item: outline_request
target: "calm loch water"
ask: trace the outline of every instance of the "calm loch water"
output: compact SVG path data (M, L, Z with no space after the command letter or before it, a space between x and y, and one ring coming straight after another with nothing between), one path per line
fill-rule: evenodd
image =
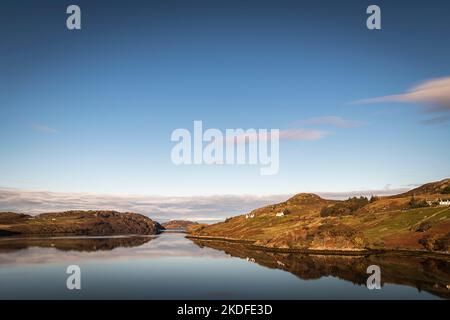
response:
M183 233L166 232L157 236L40 238L17 239L0 238L0 299L429 299L450 298L450 261L420 257L391 255L360 257L354 257L284 254L250 250L243 245L206 241L194 241L187 239ZM368 290L365 286L367 277L366 268L373 264L380 265L383 285L381 290ZM81 290L67 290L66 285L68 265L78 265L81 269Z

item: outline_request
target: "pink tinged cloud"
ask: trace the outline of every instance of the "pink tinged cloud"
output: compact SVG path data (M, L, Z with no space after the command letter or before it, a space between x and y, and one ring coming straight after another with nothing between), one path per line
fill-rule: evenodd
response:
M305 129L298 128L296 129L289 129L281 130L280 133L280 139L289 140L318 140L326 137L332 134L330 133L332 132L322 131L323 130Z
M417 103L423 103L428 105L426 110L430 112L439 112L450 111L450 77L445 77L441 78L433 79L425 81L404 93L360 100L355 102L357 104L368 104L390 102Z
M304 120L301 120L297 123L301 124L310 125L327 125L334 126L340 128L353 128L362 126L366 123L360 121L348 120L338 116L326 116L322 117L316 117Z
M288 129L283 129L279 130L278 136L280 140L286 140L309 141L320 140L332 134L331 132L313 129L293 128ZM261 141L270 141L272 137L272 131L275 129L271 129L264 133L256 130L252 132L247 132L243 134L239 134L235 135L225 136L223 141L227 143L230 142L241 143L245 143Z

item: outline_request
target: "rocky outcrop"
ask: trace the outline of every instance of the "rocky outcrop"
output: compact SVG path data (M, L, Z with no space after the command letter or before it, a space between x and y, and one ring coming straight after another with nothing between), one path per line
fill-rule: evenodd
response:
M11 213L0 213L0 235L58 235L62 234L81 235L108 235L131 234L157 234L163 229L160 224L143 215L129 212L123 213L115 211L65 211L67 212L46 213L36 216Z

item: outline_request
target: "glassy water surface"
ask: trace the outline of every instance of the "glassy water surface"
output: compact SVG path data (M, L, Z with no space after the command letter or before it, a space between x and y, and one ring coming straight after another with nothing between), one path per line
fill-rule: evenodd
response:
M244 245L186 239L183 233L166 232L157 236L77 237L51 238L0 238L0 299L429 299L450 298L450 260L412 256L380 255L362 257L286 254L252 250ZM367 279L366 268L373 264L379 265L382 272L382 290L368 290L365 285ZM67 290L66 285L68 265L78 265L81 269L81 290Z

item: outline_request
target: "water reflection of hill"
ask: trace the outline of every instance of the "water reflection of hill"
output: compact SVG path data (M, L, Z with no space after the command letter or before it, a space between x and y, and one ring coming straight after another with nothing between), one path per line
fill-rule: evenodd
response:
M241 258L269 268L285 270L305 280L331 276L364 286L368 276L366 272L368 265L379 265L382 272L382 285L387 283L410 286L450 300L450 259L443 259L397 254L392 253L375 255L363 256L308 255L293 253L280 253L257 250L250 248L244 244L230 243L225 242L193 239L192 241L201 247L207 247L223 251L232 256Z
M94 252L95 251L108 251L120 247L128 248L140 246L154 239L154 237L144 236L129 236L125 237L72 237L50 238L20 238L0 239L0 253L7 253L25 249L32 247L53 248L64 251Z

